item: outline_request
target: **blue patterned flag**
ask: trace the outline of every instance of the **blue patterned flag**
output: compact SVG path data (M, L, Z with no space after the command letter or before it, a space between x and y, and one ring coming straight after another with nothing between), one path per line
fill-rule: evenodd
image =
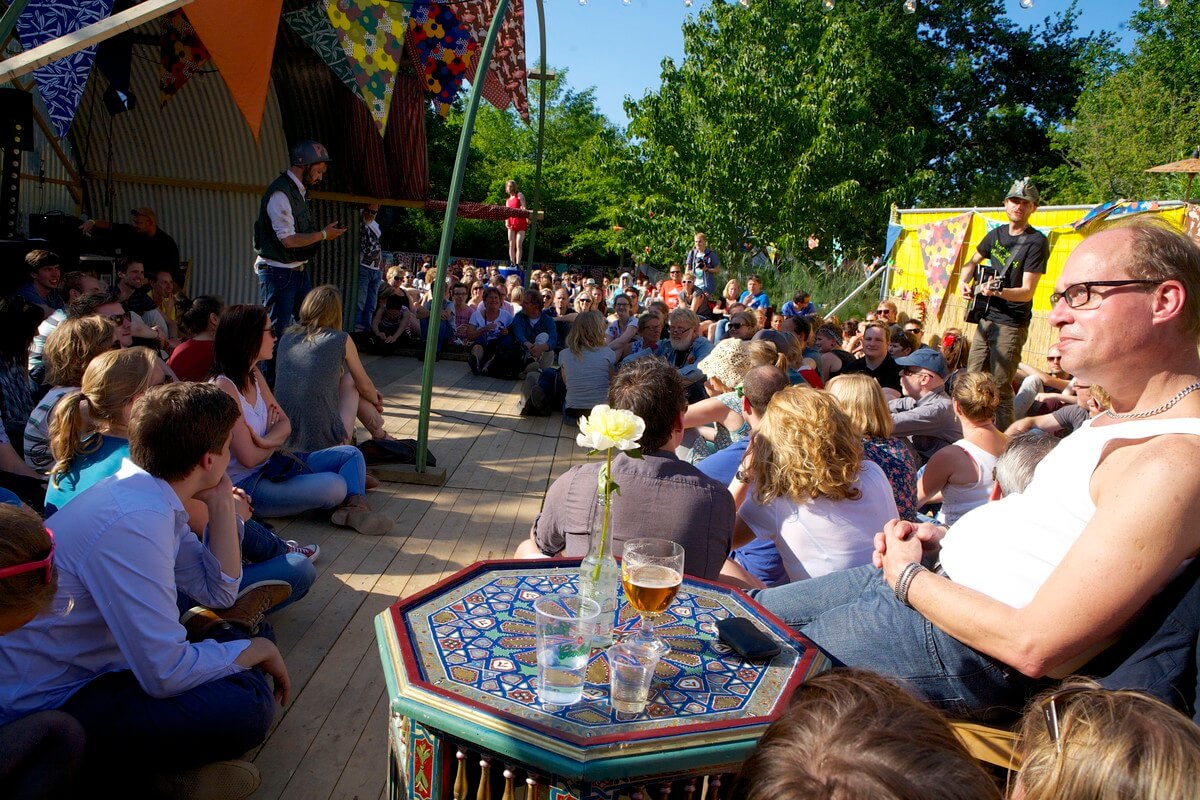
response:
M109 17L114 0L30 0L16 24L17 36L23 47L27 50ZM69 56L59 59L37 69L34 74L40 96L49 113L59 138L65 137L81 100L96 53L94 45Z

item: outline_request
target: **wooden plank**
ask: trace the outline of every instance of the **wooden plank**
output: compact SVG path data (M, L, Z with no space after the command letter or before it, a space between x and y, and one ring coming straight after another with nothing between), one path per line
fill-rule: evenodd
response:
M194 0L145 0L128 9L115 14L60 37L51 40L0 62L0 85L54 61L61 59L97 44L176 9L189 5Z

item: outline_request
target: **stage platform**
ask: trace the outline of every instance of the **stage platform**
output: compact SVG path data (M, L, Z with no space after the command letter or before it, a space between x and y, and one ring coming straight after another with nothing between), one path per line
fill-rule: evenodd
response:
M477 560L507 557L528 534L550 482L572 465L586 461L585 451L574 443L575 429L562 426L560 417L522 417L517 413L518 383L472 375L464 362L444 359L436 365L429 447L448 476L441 488L387 483L369 493L372 506L396 518L394 529L383 537L367 537L314 519L272 520L280 537L320 545L319 577L306 598L271 618L293 682L293 695L264 745L247 756L262 772L262 784L254 799L380 798L384 792L387 738L385 687L373 626L375 616L399 598L417 592ZM363 357L367 369L386 399L387 429L398 438L416 438L421 363L412 356Z

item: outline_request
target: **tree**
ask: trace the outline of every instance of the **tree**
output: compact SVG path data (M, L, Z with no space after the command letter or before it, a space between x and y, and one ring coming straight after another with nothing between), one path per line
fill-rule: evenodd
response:
M1179 1L1162 10L1149 0L1144 0L1129 24L1139 35L1130 54L1098 61L1091 80L1074 106L1074 118L1053 136L1054 146L1064 154L1070 165L1046 176L1060 186L1063 199L1069 202L1096 202L1112 199L1182 199L1186 178L1144 172L1150 166L1186 158L1200 142L1200 72L1200 51L1195 42L1195 26L1200 24L1200 2Z
M887 0L842 1L828 14L807 0L780 0L743 7L717 0L684 26L684 59L663 62L661 89L627 105L631 148L620 167L624 183L633 189L627 208L614 210L634 250L649 248L649 257L658 262L681 259L692 231L703 228L725 253L739 253L747 241L773 242L794 258L863 258L881 250L890 205L995 204L1012 179L1062 162L1049 146L1049 131L1067 116L1083 79L1082 63L1094 41L1074 35L1074 11L1047 20L1039 31L1023 31L1006 18L1001 0L918 3L918 14L903 14L901 4ZM803 244L814 233L822 244L811 253Z

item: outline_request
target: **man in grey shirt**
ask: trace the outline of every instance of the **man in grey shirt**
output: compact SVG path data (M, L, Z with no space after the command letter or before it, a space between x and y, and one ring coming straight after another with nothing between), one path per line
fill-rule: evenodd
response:
M931 348L921 348L906 356L894 360L901 369L901 384L905 396L889 402L889 408L892 414L895 435L909 437L923 465L940 449L962 438L961 426L954 413L953 402L945 390L945 381L949 373L946 363L941 354Z
M624 367L612 381L607 399L611 407L632 411L646 422L642 439L643 459L633 459L622 453L613 458L612 475L621 492L613 498L613 540L618 557L624 541L649 536L677 541L685 548L685 573L708 579L718 579L729 553L735 510L728 488L673 455L683 438L683 414L688 406L679 372L659 358L642 358ZM596 508L599 461L571 468L550 486L542 511L532 526L530 539L518 546L516 557L586 556Z

